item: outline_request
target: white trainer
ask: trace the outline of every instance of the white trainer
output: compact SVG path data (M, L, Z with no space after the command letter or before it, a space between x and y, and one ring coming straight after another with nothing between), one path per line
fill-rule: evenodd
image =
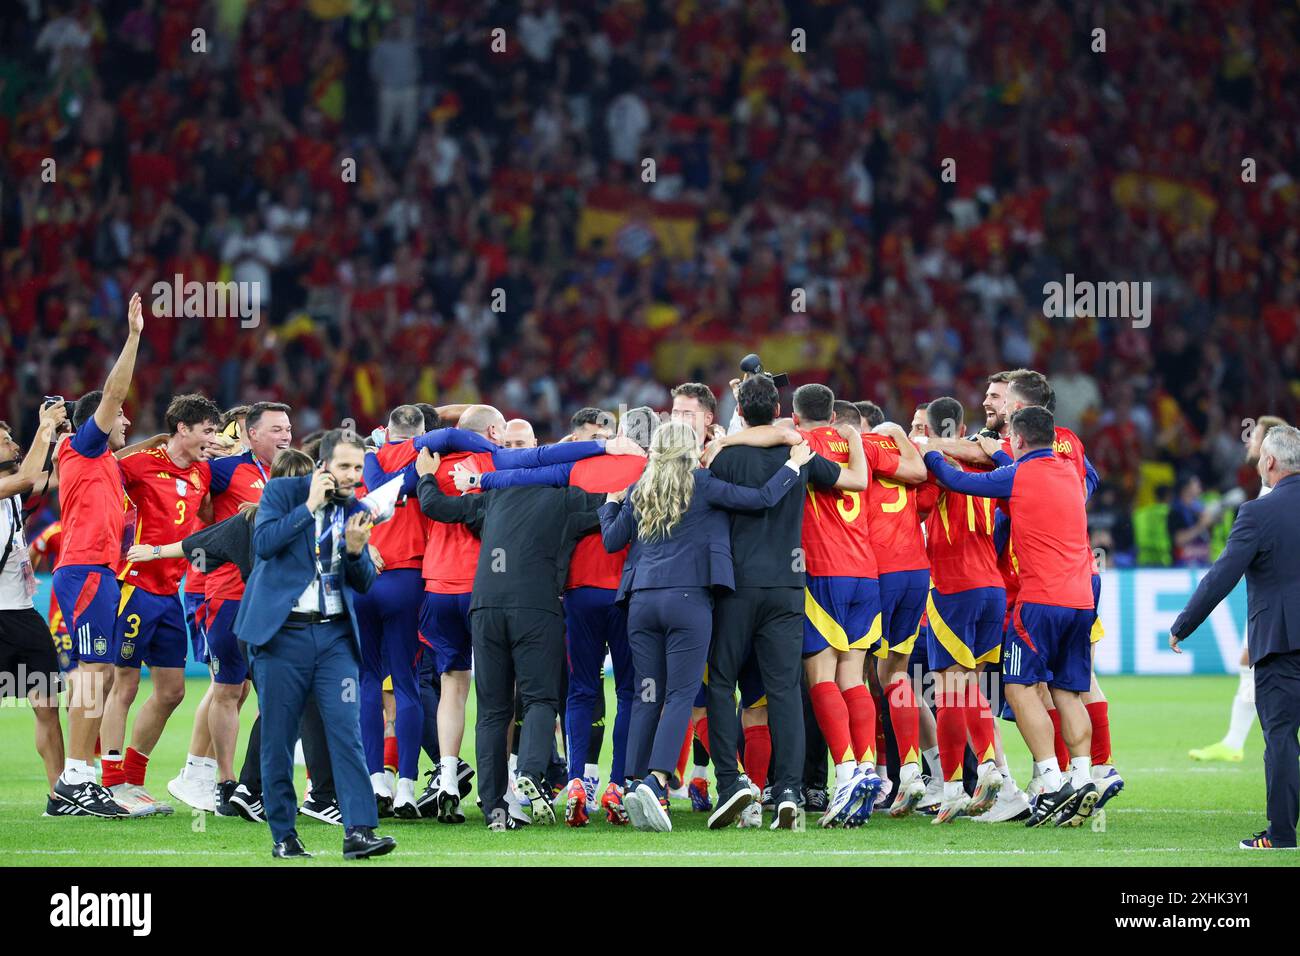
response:
M761 829L763 824L762 817L762 809L761 802L756 801L747 805L741 812L736 823L737 828L745 829L748 828L757 828Z
M900 789L894 802L889 808L888 812L891 818L902 818L911 814L928 795L927 785L922 777L916 776L900 785Z
M215 814L215 778L208 780L197 775L191 776L185 768L167 784L168 793L177 800L195 809Z
M994 823L1015 821L1027 818L1031 811L1030 802L1025 792L1018 789L1014 789L1004 786L1000 791L991 809L980 815L969 818L976 822Z
M414 780L399 777L393 802L393 811L395 816L401 819L419 819L421 815L417 805L414 789Z

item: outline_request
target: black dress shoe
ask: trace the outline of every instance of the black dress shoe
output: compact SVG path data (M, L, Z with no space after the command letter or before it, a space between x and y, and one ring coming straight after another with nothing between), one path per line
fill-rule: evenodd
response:
M312 858L311 854L306 850L298 836L294 833L289 835L285 840L277 843L273 847L272 854L274 858Z
M343 843L343 855L345 859L363 859L386 854L396 848L396 842L391 836L375 837L373 827L355 827L348 830Z

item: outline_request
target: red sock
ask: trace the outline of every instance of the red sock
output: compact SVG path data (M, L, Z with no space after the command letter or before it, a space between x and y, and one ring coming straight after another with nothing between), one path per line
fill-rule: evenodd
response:
M695 736L700 742L706 752L710 752L710 746L708 734L708 719L706 715L695 722Z
M853 758L854 750L850 730L850 716L844 695L833 681L824 681L813 685L810 690L811 702L817 723L830 749L832 763L838 765Z
M995 745L994 720L987 700L977 686L972 685L970 693L964 705L964 712L971 746L978 764L995 759Z
M686 766L691 754L694 737L694 731L693 726L688 720L688 725L679 756L677 764L677 775L680 780L685 780Z
M95 740L94 749L94 757L100 757L102 752L101 749L101 739L98 735Z
M131 747L127 747L123 763L123 769L126 783L143 787L149 760L148 756Z
M883 761L885 757L887 744L884 730L883 717L883 712L888 705L886 699L872 693L871 698L874 713L875 735L875 742L874 751L871 755L873 761Z
M1107 701L1097 701L1086 705L1092 728L1091 753L1091 762L1093 766L1102 765L1108 765L1112 762L1111 741Z
M771 755L771 741L768 725L750 726L744 729L745 745L745 771L750 780L761 790L766 787Z
M877 731L878 710L868 688L862 684L851 688L842 693L848 710L849 724L855 759L860 763L869 762L874 763L877 755Z
M964 708L946 703L937 707L936 720L941 769L945 781L961 781L965 749L967 741L967 726Z
M897 743L900 764L919 763L920 758L919 743L919 711L911 683L905 676L890 685L886 698L890 710L891 720Z
M1054 730L1054 744L1059 767L1064 771L1069 768L1070 753L1061 733L1061 724L1059 711L1054 708L1048 711Z
M102 784L106 789L126 782L123 765L124 761L121 757L106 755L102 761Z
M398 749L397 738L394 736L384 738L384 764L385 770L390 770L395 773L398 767Z

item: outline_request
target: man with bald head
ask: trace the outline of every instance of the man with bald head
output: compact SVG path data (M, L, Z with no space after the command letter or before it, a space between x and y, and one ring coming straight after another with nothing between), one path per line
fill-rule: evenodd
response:
M506 423L502 445L507 449L532 448L538 445L532 425L525 419L511 419Z

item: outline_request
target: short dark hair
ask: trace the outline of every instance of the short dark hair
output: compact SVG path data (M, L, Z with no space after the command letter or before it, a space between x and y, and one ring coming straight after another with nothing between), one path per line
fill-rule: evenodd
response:
M775 418L779 404L779 395L775 384L771 378L765 375L751 375L739 385L738 392L738 404L740 412L747 425L751 426L771 424Z
M241 404L233 406L225 411L220 424L223 429L236 422L242 417L246 419L252 407L246 404Z
M389 429L397 429L405 433L410 432L422 433L425 429L425 417L421 409L413 405L406 404L395 407L390 414L388 421Z
M571 419L571 429L575 430L584 425L604 426L608 424L611 416L601 409L593 407L585 407L574 413Z
M857 428L861 428L862 418L861 413L854 403L843 400L836 400L833 407L836 421L849 424Z
M865 400L854 403L854 404L868 428L874 428L883 423L886 417L884 412L876 403Z
M75 404L72 415L72 421L74 429L79 429L83 424L94 416L103 398L103 390L94 390L82 396Z
M192 427L208 422L219 426L224 418L220 408L213 402L201 394L186 394L173 397L165 412L165 422L168 432L173 435L177 433L179 425L183 424Z
M1053 445L1055 438L1055 426L1053 413L1041 406L1029 405L1018 410L1010 418L1010 428L1023 439L1026 444L1033 448L1049 447Z
M291 406L284 403L260 401L250 405L245 422L245 427L250 431L258 425L262 416L269 412L283 412L287 414L291 411Z
M301 440L300 449L314 460L317 458L317 453L322 438L324 434L324 430L318 430L309 434Z
M685 397L697 399L703 408L716 416L717 408L717 400L712 390L706 385L696 382L688 382L677 386L671 390L671 396L674 398L680 395Z
M926 410L927 419L931 432L938 437L950 438L957 437L957 430L964 422L964 408L960 402L951 396L943 396L928 403Z
M1009 385L1027 405L1041 406L1050 412L1054 412L1055 402L1054 391L1046 377L1039 372L1027 369L1019 369L1009 373Z
M931 403L927 402L920 402L916 407L915 411L926 411Z
M324 463L332 461L333 456L338 448L344 446L350 446L358 449L364 454L366 449L364 443L352 429L335 428L325 432L321 437L316 455L317 461Z
M414 403L415 407L419 408L423 415L424 419L424 429L426 433L446 426L434 405L427 403Z
M992 374L987 377L987 384L1004 383L1008 383L1013 372L1004 370Z
M817 383L810 383L799 386L794 392L792 401L793 409L801 418L813 421L829 421L834 410L835 400L833 392L827 386Z

